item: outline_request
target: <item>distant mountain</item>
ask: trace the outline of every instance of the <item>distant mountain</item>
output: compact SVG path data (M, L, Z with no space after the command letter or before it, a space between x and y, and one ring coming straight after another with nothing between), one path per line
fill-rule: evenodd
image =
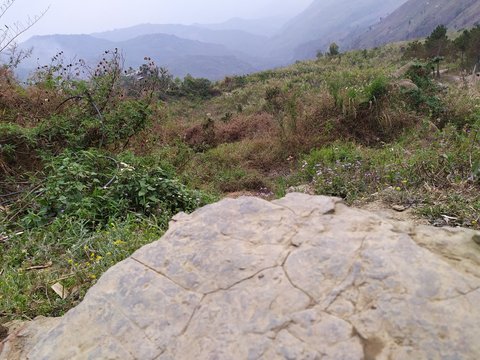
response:
M252 54L259 56L265 55L265 44L267 37L254 34L240 30L230 29L218 29L214 30L205 27L173 24L143 24L135 26L99 33L90 34L97 38L113 41L124 41L133 39L143 35L162 34L174 35L180 38L199 41L207 43L220 44L233 51L237 51Z
M291 60L314 57L318 49L324 51L332 41L343 45L347 45L353 35L378 22L381 18L386 16L407 0L314 0L312 4L303 12L288 22L272 40L270 46L271 51L276 56Z
M353 42L352 46L359 48L364 47L372 47L395 41L414 39L427 36L439 25L444 25L451 29L460 29L472 26L480 21L480 0L410 0L380 22L369 29L361 35Z
M49 64L56 53L63 51L65 60L70 62L74 59L82 59L91 65L100 60L105 50L117 48L121 50L125 58L125 66L137 67L143 63L144 56L152 57L158 65L167 67L176 76L182 77L189 73L197 77L206 77L212 79L219 79L227 75L251 73L257 69L246 61L242 60L231 50L222 45L179 38L173 35L154 34L141 36L124 41L113 41L102 39L88 35L62 35L36 36L21 44L21 47L34 49L31 57L22 63L21 73L25 74L26 70L32 70L38 66Z
M308 8L287 22L280 18L249 20L235 18L219 24L200 25L146 24L89 35L58 35L35 37L24 43L23 47L34 47L33 57L25 62L31 68L48 63L50 58L58 51L64 51L66 57L82 58L93 63L106 49L119 48L125 54L126 64L135 67L141 64L145 55L153 58L158 65L165 66L176 76L183 76L189 73L195 76L216 79L235 74L242 74L288 64L294 61L315 57L317 51L326 51L330 43L336 42L342 51L357 48L373 47L389 42L427 36L438 24L443 24L454 30L473 25L480 20L480 0L313 0Z
M251 19L233 18L226 21L222 23L214 24L195 24L195 26L206 28L213 30L240 30L245 32L262 36L270 37L274 35L280 31L282 27L286 24L289 18L281 17L269 17L271 18Z

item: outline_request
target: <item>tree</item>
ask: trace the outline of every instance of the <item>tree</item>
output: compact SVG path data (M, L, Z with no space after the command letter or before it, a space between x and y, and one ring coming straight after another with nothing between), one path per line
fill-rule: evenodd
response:
M425 45L426 55L432 58L442 56L446 56L450 42L447 35L447 28L443 25L439 25L433 31L430 36L426 38Z
M403 57L407 59L422 58L423 58L425 54L425 47L420 41L416 40L411 42L410 42L405 50Z
M427 57L431 59L433 64L436 65L436 71L437 77L440 77L440 62L444 60L448 52L451 42L448 38L447 33L447 27L443 25L438 25L433 31L430 36L426 38L425 45L425 49Z
M469 30L464 30L462 34L457 38L454 41L454 45L456 49L460 51L462 64L464 63L465 59L465 55L469 47L470 42L471 38L471 34Z
M332 43L331 43L329 47L329 51L328 55L331 56L335 56L339 55L339 46L334 42Z
M478 25L472 29L471 28L470 34L470 38L468 46L466 53L467 64L473 68L476 66L478 72L480 64L480 25Z
M39 15L34 16L27 19L24 23L20 22L17 22L11 25L1 24L2 20L7 12L12 7L16 0L3 0L0 4L0 54L1 54L12 45L14 44L17 38L28 30L40 20L46 12L48 8Z
M432 63L436 66L436 76L439 77L440 77L440 62L441 62L446 59L442 56L437 56L432 59Z

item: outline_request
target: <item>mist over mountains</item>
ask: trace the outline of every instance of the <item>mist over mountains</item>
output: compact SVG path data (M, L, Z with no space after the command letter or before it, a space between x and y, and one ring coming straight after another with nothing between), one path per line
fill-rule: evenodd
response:
M145 35L160 34L173 35L183 39L221 45L232 51L236 51L248 53L253 51L255 54L264 55L264 43L268 41L268 37L255 34L240 30L227 28L223 29L213 30L209 28L195 25L191 26L185 25L167 24L163 25L159 24L143 24L132 27L99 33L90 34L94 37L111 41L116 42L131 40Z
M193 24L200 27L207 28L213 30L239 30L250 33L258 35L270 37L275 35L290 18L281 16L279 17L272 17L256 19L252 19L232 18L224 22L216 24Z
M331 42L336 42L343 47L350 45L350 38L356 33L377 22L403 4L406 0L320 0L315 0L307 9L289 21L272 40L270 46L272 53L283 58L301 59L314 57L318 50L322 51L326 50Z
M314 57L318 51L325 51L331 42L337 42L342 50L373 47L389 42L425 36L441 23L455 29L473 25L480 19L480 2L476 0L315 0L301 14L292 14L291 18L269 18L253 20L234 18L222 23L185 25L171 24L146 24L86 35L58 35L36 36L21 44L22 49L33 48L33 55L23 63L19 71L23 77L38 66L47 64L56 53L62 51L66 60L81 59L93 65L105 50L119 48L124 56L126 66L138 67L146 56L152 58L158 65L167 67L174 76L183 77L188 74L215 80L228 75L240 75L275 67Z

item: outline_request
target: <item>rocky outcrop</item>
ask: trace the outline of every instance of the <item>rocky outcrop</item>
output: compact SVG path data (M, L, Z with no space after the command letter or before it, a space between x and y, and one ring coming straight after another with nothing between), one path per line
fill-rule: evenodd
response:
M178 214L165 236L159 241L145 247L108 271L88 293L83 302L60 319L47 320L42 329L34 321L4 342L0 359L320 359L480 359L480 247L476 242L479 233L460 229L439 229L393 221L365 211L349 208L334 198L289 194L286 198L272 202L251 198L227 199L201 209L190 215Z

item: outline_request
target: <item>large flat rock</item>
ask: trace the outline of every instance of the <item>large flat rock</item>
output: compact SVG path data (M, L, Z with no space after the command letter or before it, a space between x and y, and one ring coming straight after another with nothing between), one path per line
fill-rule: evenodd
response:
M162 239L139 250L128 259L110 269L88 293L83 302L60 319L40 319L29 324L9 337L0 347L0 359L259 359L480 359L480 257L479 234L465 229L440 229L397 222L360 210L347 208L339 199L290 193L286 198L272 202L253 198L227 199L201 209L190 215L180 214L172 221L170 229Z

